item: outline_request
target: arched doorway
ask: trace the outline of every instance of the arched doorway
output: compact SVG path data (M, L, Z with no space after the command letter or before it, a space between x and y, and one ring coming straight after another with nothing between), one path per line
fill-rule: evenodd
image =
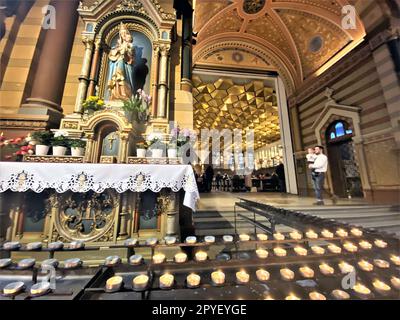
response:
M362 185L359 171L355 157L354 147L352 139L354 135L353 131L346 121L339 120L330 124L326 132L327 149L330 167L332 174L332 185L334 193L340 197L363 197Z

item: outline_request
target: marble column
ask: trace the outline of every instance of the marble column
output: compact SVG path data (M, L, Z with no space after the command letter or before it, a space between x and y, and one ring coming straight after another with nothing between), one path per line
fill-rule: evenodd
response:
M170 195L169 196L171 200L168 207L166 215L167 216L166 223L166 235L169 236L177 236L179 231L178 222L179 224L179 199L176 192L170 191Z
M62 111L61 104L70 57L78 20L78 9L79 0L63 1L65 0L54 0L49 3L56 9L56 29L42 29L41 34L42 43L37 61L37 68L35 73L31 80L32 88L30 96L20 108L19 113L26 114L45 115L49 115L49 122L57 124L62 116Z
M96 39L94 43L95 47L91 68L89 81L89 85L88 89L87 96L91 96L95 95L95 88L97 84L98 69L99 67L101 48L101 41L100 39Z
M86 98L89 80L89 75L94 44L94 39L91 37L83 36L82 40L85 46L85 50L84 59L81 70L81 74L79 78L79 82L78 91L75 104L74 113L78 113L78 114L82 112L82 103Z
M166 110L167 112L167 104L168 82L168 61L170 46L169 44L160 44L160 53L161 55L159 65L159 74L158 91L157 118L165 118L167 115Z
M182 26L182 55L181 62L182 66L181 81L181 89L190 92L192 91L192 83L191 78L192 80L192 35L193 31L192 29L193 19L192 17L193 13L193 9L189 6L183 11Z
M155 76L153 88L152 97L152 106L151 115L156 118L157 114L158 92L158 87L159 67L159 57L160 49L158 45L156 45L158 44L154 45L154 63L155 73L154 71Z

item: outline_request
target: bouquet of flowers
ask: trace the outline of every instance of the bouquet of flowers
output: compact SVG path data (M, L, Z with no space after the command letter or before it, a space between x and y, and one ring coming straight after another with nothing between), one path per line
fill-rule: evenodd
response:
M52 146L56 146L69 147L69 145L68 132L63 130L59 130L55 132L54 135L53 139L51 140L51 144Z
M170 146L171 146L181 147L192 140L195 140L197 136L196 132L187 128L181 129L178 127L176 127L171 130L170 136L171 134Z
M146 121L148 120L149 112L149 107L151 103L152 99L151 96L146 94L143 89L138 89L136 94L129 99L124 100L123 102L123 106L122 107L124 111L129 112L137 112L138 120L141 121Z
M0 154L1 160L11 160L20 161L23 155L30 154L34 154L34 148L32 139L30 135L13 139L5 139L5 138L2 132L0 135Z
M90 96L83 102L82 106L84 111L97 111L103 109L105 105L104 101L97 96Z
M149 147L151 148L155 148L159 147L162 142L162 140L163 138L161 133L152 133L148 135L146 140Z

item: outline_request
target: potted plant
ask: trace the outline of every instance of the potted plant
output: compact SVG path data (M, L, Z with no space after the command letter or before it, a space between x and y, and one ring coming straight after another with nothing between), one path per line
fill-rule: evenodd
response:
M152 158L161 158L163 155L163 151L162 134L158 133L152 133L147 136L147 140L150 150L151 148L152 154Z
M37 131L33 132L31 137L35 144L36 144L35 149L35 154L40 156L47 155L50 147L53 136L54 136L52 132L48 131Z
M59 130L54 133L54 136L52 140L51 139L51 144L53 148L53 156L64 156L69 146L68 132L61 130Z
M182 156L182 147L184 146L191 141L195 141L196 139L196 132L186 128L182 129L178 128L180 127L176 127L172 129L170 134L171 136L170 144L176 144L178 152L177 151L178 156Z
M147 147L148 147L146 143L147 142L139 142L136 144L137 156L137 157L141 158L145 158L146 156Z
M124 100L123 103L122 109L125 111L127 118L131 120L133 115L136 114L137 121L142 122L147 122L149 115L149 106L151 103L152 98L148 95L141 89L138 89L136 94L129 99Z
M84 112L87 113L92 113L96 111L98 111L104 108L105 105L103 100L101 99L97 96L90 96L83 102L82 107Z
M174 142L170 142L172 143L169 143L167 151L168 157L169 158L176 158L177 156L177 144Z
M70 140L69 144L71 148L71 155L74 156L83 156L86 145L86 141L79 139L74 139Z

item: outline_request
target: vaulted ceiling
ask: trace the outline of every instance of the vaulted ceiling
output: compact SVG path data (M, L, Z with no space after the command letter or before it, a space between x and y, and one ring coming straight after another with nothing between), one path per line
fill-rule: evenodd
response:
M365 37L365 31L361 21L357 16L356 28L346 30L342 28L342 7L348 4L347 0L197 0L195 8L195 25L194 30L198 33L196 46L194 48L194 65L200 67L223 67L278 71L282 77L289 93L293 93L304 81L322 73L335 61L359 43Z

